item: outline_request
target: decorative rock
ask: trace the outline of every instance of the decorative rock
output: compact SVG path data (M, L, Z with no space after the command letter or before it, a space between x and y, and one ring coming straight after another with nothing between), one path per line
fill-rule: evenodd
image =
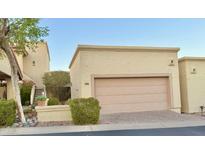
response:
M19 127L23 127L24 125L25 124L21 123L20 122Z
M27 119L27 123L32 123L32 119Z
M17 114L16 116L16 121L17 123L21 121L19 116Z
M12 126L12 127L16 128L14 127L19 127L19 124L18 123L14 123Z

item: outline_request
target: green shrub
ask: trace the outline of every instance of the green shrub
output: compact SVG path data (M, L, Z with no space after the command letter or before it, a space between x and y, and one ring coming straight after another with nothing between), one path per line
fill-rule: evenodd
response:
M55 105L59 105L60 104L58 99L53 97L54 98L49 98L48 105L49 106Z
M53 87L51 86L46 86L46 92L48 97L50 98L54 97L59 99L59 101L63 101L61 102L68 100L69 97L70 99L71 94L70 87L67 87L70 85L65 85L65 87L55 87L57 86Z
M0 126L10 126L15 122L16 116L16 105L14 100L0 100Z
M33 106L24 106L23 109L24 114L26 119L31 118L35 116L36 116L36 111L31 107Z
M71 100L72 99L68 99L65 103L65 105L69 105L69 104Z
M33 103L31 106L32 109L35 109L36 105L36 103Z
M22 105L25 106L23 105L28 106L30 103L30 94L31 96L32 83L30 82L25 82L27 83L23 83L20 88L20 90Z
M80 98L78 99L73 99L69 101L70 109L71 109L71 113L74 124L80 125L89 124L97 124L99 120L100 110L99 101L97 99L93 98Z
M70 87L70 76L69 72L65 71L49 71L51 72L46 72L43 77L43 82L46 87L47 96L50 98L55 97L56 99L57 97L59 101L66 101L69 97L70 99L71 94Z
M46 72L43 77L43 82L45 86L46 84L46 87L63 87L68 84L70 83L70 76L69 72L63 71L52 71L50 72Z
M37 96L36 98L35 96L35 101L45 101L47 98L44 96Z
M27 114L32 112L32 107L30 106L25 106L27 107L23 107L23 110L24 114Z

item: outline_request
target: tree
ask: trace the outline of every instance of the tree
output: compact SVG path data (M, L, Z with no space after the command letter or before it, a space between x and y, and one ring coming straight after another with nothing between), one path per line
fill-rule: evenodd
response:
M54 97L58 98L61 102L63 102L69 98L70 98L70 76L69 72L63 71L52 71L44 74L43 78L43 82L46 87L47 96L50 97Z
M7 18L0 18L0 50L2 50L2 53L6 55L10 64L11 72L11 78L13 90L18 109L18 112L20 116L22 123L26 123L25 117L24 115L22 106L21 101L19 83L18 85L19 79L19 73L21 72L19 67L14 53L26 55L27 53L27 49L35 49L37 44L39 41L43 41L42 38L48 35L48 28L46 27L41 27L38 25L39 21L39 19L35 19L29 18L30 19L22 18L9 19Z
M45 73L43 77L43 81L44 85L45 85L49 87L61 87L65 86L70 83L70 76L69 72L63 71L53 71Z

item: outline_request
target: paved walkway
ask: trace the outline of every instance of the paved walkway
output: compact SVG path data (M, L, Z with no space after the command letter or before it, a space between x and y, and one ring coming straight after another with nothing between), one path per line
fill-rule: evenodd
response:
M121 130L142 129L166 128L188 127L197 126L205 126L205 117L202 117L198 115L185 115L176 113L169 111L164 111L160 112L141 112L135 113L117 114L102 116L101 120L101 124L96 125L76 126L63 126L43 127L21 128L6 128L0 129L0 135L26 135L33 134L31 135L39 134L60 133L79 132L100 131Z

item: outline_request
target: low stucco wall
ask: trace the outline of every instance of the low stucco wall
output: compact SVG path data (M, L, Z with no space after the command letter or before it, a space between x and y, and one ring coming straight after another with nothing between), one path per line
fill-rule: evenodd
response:
M40 122L57 121L72 121L70 109L68 105L56 105L54 106L36 106L36 108L35 108L37 113L38 121Z

